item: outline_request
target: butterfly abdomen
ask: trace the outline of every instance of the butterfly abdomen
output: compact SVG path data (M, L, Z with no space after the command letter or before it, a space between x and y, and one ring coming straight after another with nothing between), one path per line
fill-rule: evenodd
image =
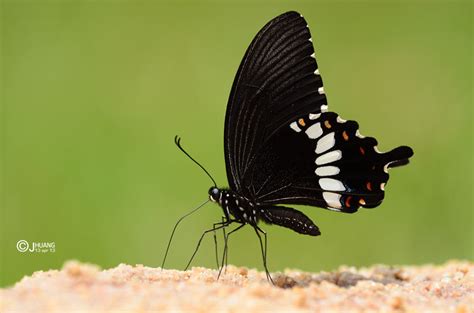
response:
M293 230L299 233L313 236L317 236L321 234L317 226L305 215L301 212L291 208L280 206L272 206L268 207L261 208L261 219L265 222L269 224L273 224L292 229Z

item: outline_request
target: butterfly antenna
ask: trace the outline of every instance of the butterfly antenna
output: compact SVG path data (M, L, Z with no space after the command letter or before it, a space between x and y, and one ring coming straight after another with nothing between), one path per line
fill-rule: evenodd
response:
M210 201L209 199L203 203L186 214L180 218L179 218L174 227L171 234L165 253L162 263L161 268L162 271L164 267L164 266L167 256L173 237L179 223L185 218L192 214L198 210Z
M175 136L175 143L178 148L189 158L203 170L208 176L212 181L214 185L214 187L217 187L217 185L215 181L208 171L198 162L186 152L180 143L181 139L179 136Z

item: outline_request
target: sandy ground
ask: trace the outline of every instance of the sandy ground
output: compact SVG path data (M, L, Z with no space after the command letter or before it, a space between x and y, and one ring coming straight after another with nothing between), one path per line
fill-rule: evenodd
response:
M41 271L24 278L12 287L0 290L0 312L139 312L162 311L185 312L363 312L474 312L474 262L452 261L440 266L431 265L390 267L379 265L367 268L342 267L333 272L309 273L292 270L272 274L277 286L268 284L264 273L240 267L229 266L226 274L216 281L217 271L196 267L189 271L165 270L138 265L134 266L122 264L114 268L103 270L94 265L70 261L60 270Z

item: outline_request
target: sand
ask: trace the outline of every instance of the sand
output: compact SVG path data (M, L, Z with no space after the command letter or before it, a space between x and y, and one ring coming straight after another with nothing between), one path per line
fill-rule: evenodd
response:
M22 279L12 287L0 290L0 312L150 312L161 311L184 312L373 312L474 312L474 263L466 261L451 261L439 266L434 265L389 267L381 265L365 268L342 267L333 272L308 273L295 270L287 270L283 273L272 273L276 286L270 285L262 272L241 267L229 266L226 274L216 281L217 270L195 267L188 271L166 270L138 265L121 264L114 268L102 270L97 266L70 260L59 270L40 271Z

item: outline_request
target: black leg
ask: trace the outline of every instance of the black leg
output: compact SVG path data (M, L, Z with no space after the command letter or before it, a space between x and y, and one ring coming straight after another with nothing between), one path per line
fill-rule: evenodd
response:
M219 269L220 268L218 252L218 246L216 233L215 228L218 223L214 223L213 226L213 233L215 249L215 253L217 269ZM222 228L223 230L226 228Z
M206 234L210 232L214 232L219 229L227 227L232 221L229 220L221 223L217 223L213 224L213 228L212 228L208 230L204 231L199 240L195 250L192 256L189 261L184 270L186 271L190 265L198 250L200 246L201 242ZM217 228L216 225L219 225Z
M223 262L222 266L226 267L225 268L224 272L226 272L228 258L228 254L226 252L225 256L225 260L223 259L224 264ZM226 236L226 232L225 228L222 229L223 233L223 237L225 244L226 246L227 244ZM223 220L224 222L224 218L223 216Z
M227 269L228 263L228 237L226 236L225 244L226 246L225 253L224 268L224 272L225 274Z
M230 235L240 229L247 224L241 224L236 228L228 233L225 237L224 242L224 250L222 258L222 264L224 265L220 268L217 279L217 281L220 277L225 263L225 267L227 267L227 263L228 247L228 240Z
M218 252L218 247L216 231L214 229L213 237L214 235L215 253L216 259L217 269L220 269L219 259ZM222 225L226 223L226 217L224 216L221 217L221 222L215 223L213 224L213 228L215 228L217 224L218 225ZM225 241L226 234L225 227L222 228L223 234L223 238ZM227 262L227 259L226 260Z
M176 232L177 227L183 219L192 214L198 210L207 203L210 201L208 200L206 200L206 201L194 209L190 212L179 218L174 227L170 236L168 243L163 259L161 266L161 270L163 270L165 263L169 250L172 240L174 236L175 230Z
M266 273L267 279L268 280L274 285L276 285L275 284L269 272L267 265L267 235L265 231L261 230L258 226L254 226L254 229L259 239L262 255L264 268ZM261 232L264 236L264 245L263 243L259 232Z

